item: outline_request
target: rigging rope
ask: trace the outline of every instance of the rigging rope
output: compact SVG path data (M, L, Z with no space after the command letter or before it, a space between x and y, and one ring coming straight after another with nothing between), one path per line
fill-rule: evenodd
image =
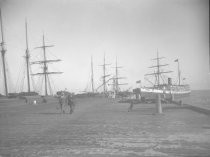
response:
M50 95L54 95L53 94L50 82L49 75L47 75L48 84L49 88Z
M31 75L30 75L31 80L34 91L37 92L34 80L34 77ZM32 74L32 69L30 65L29 67L30 73L31 74Z
M54 88L55 94L57 90L56 90L54 82L52 78L51 77L51 82Z
M24 68L25 66L23 68L23 76L21 81L22 83L20 87L21 90L19 91L22 92L24 91L24 85L25 79L26 69ZM25 64L26 64L26 63L25 62Z
M41 82L39 90L40 88L39 92L40 91L41 94L43 92L42 88L43 90L43 87L44 77L41 77Z
M24 80L24 75L21 75L25 73L24 64L25 64L23 61L22 66L19 66L20 69L19 72L16 84L15 88L17 92L22 92L23 81L22 83L23 80L24 82L23 78Z
M11 76L10 69L7 62L7 58L5 57L6 70L7 74L8 86L8 93L11 93L11 91L14 91L14 86Z
M3 73L3 65L1 55L0 58L0 76L3 76L1 77L0 78L0 93L4 94L2 93L4 93L4 89L3 80L4 82Z

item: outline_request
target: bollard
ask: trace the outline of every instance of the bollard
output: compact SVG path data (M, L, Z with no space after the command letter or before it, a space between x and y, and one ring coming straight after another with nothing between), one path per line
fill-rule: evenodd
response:
M156 96L156 106L157 112L158 114L162 114L162 109L161 100L161 96L162 95L158 94Z

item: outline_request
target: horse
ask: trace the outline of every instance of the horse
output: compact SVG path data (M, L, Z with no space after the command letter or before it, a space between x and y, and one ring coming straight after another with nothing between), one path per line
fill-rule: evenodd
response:
M73 113L75 108L75 104L72 100L72 98L70 94L61 93L61 94L62 95L58 96L59 104L60 110L61 108L61 113L65 113L64 107L67 106L69 106L70 110L70 112L68 113L72 114Z

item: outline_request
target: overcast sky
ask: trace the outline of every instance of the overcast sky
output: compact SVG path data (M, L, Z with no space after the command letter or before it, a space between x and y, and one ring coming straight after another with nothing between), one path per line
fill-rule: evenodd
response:
M29 47L32 61L38 60L40 55L42 55L42 51L34 48L42 45L42 35L45 34L46 39L46 43L55 46L47 49L48 59L62 59L61 63L54 63L49 65L51 71L61 71L65 73L59 75L55 75L51 77L53 81L52 85L55 90L62 90L66 88L70 91L75 92L84 91L90 82L90 62L91 54L93 57L95 86L99 86L102 82L101 77L102 71L103 57L105 52L107 63L113 64L107 67L107 74L114 74L114 69L116 57L120 66L124 66L119 71L119 75L127 78L120 83L129 83L122 89L135 88L137 80L141 80L143 86L148 84L144 77L145 74L152 71L148 67L154 65L154 62L150 59L155 58L158 50L160 56L166 57L160 61L170 65L163 69L175 71L167 76L172 77L175 83L177 80L177 63L173 61L179 58L182 77L186 78L185 83L189 83L192 89L210 89L209 54L209 0L97 0L1 0L0 4L2 12L4 28L4 33L7 51L6 56L9 68L10 92L20 89L23 70L25 48L25 20L27 17L28 25L28 29ZM32 66L33 73L41 72L37 66ZM2 78L1 78L1 92L3 91ZM35 80L39 80L37 76ZM1 70L2 75L2 65Z

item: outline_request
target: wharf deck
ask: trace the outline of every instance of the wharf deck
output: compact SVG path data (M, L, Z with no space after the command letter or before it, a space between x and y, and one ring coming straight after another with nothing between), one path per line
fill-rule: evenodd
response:
M82 98L76 100L76 110L72 115L68 114L60 114L60 111L56 109L57 105L57 99L52 100L47 103L34 105L30 104L24 104L24 100L13 100L0 102L0 156L26 156L33 157L37 156L68 157L80 157L84 156L91 157L98 156L96 157L112 156L116 157L129 156L133 157L138 156L167 156L171 157L180 156L210 156L210 116L175 105L171 104L163 104L163 114L159 115L155 113L155 104L141 104L135 105L132 111L128 113L129 104L119 103L111 99L99 98Z

